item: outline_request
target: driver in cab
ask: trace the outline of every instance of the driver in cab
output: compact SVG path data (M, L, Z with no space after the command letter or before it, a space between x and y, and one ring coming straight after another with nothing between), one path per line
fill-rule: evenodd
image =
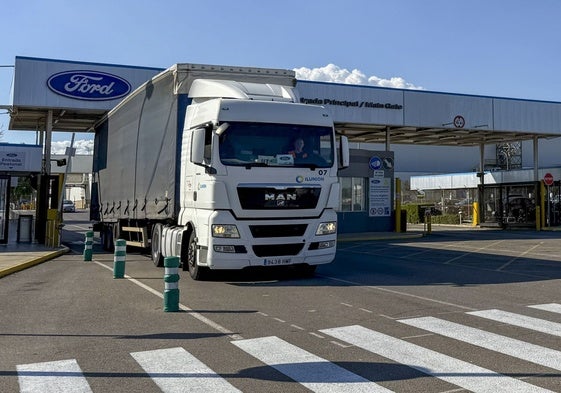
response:
M308 153L304 151L304 146L305 144L303 139L302 138L298 138L294 141L292 149L288 151L288 154L292 155L295 160L308 158Z

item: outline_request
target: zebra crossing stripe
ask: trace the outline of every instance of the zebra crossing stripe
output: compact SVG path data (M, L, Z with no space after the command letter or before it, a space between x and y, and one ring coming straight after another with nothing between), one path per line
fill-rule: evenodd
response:
M561 313L561 304L560 304L553 303L549 304L531 305L527 307L551 312L556 313Z
M18 380L21 393L93 393L77 362L74 358L70 360L65 360L21 365L17 365Z
M261 338L233 341L232 343L244 351L314 392L329 393L364 392L392 392L379 385L349 371L344 369L337 365L293 345L277 337L272 336Z
M469 363L378 332L360 326L356 325L344 327L321 330L321 332L371 352L405 365L432 376L474 392L496 393L501 392L509 393L518 392L522 393L535 392L550 392L550 391Z
M193 392L215 392L219 393L240 392L240 391L183 348L182 347L130 353L140 366L141 366L164 393Z
M447 321L432 317L422 317L403 320L399 320L399 322L435 333L444 336L494 351L558 370L561 370L561 351L554 350L541 346L510 338L478 329Z
M468 314L516 326L552 335L561 337L561 323L553 322L541 319L494 309L491 310L487 310L471 312L466 312Z

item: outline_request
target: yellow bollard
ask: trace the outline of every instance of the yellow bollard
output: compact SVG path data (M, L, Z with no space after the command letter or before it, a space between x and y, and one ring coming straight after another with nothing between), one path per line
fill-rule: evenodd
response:
M59 228L60 222L60 212L56 209L48 209L47 213L46 234L45 245L48 247L58 247L60 244Z
M478 202L474 202L473 204L472 217L472 226L477 226L479 223L479 206Z

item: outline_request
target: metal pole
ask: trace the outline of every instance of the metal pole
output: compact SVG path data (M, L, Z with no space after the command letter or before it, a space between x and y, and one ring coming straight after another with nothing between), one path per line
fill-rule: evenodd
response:
M386 151L390 151L391 137L390 132L390 128L388 125L386 128L386 138L385 149Z
M544 213L542 209L542 202L540 202L544 200L543 190L544 192L544 187L537 182L541 183L539 177L539 162L538 141L538 137L534 135L533 140L533 144L534 178L535 185L534 190L534 197L536 209L535 208L536 215L535 219L536 225L536 230L541 230L544 221L542 217Z
M73 152L73 148L75 137L75 133L72 133L70 147L67 152L66 164L64 176L61 188L62 192L61 198L59 200L59 211L62 212L63 200L66 199L66 194L65 190L66 184L67 179L71 164L71 158L72 160L74 155Z
M539 163L538 159L539 155L538 148L538 140L537 136L534 136L533 141L534 171L534 181L539 181Z
M45 159L45 173L50 176L51 173L51 165L50 161L51 157L51 145L52 137L53 115L53 111L49 110L47 114L46 131L46 135L44 149L45 155L44 153Z

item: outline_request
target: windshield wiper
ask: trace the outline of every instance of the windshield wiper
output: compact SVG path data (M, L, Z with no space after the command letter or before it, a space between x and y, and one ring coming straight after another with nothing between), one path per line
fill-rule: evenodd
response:
M244 165L246 169L250 169L253 167L268 167L269 165L269 164L262 162L249 162L245 164Z

